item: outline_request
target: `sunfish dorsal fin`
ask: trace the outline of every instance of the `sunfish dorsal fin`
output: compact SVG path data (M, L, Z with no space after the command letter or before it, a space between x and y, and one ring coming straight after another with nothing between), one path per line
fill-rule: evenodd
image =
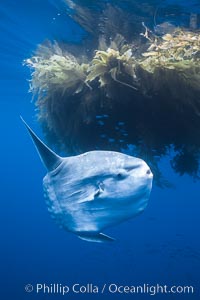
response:
M21 116L20 117L28 131L35 145L39 155L41 159L48 171L51 171L58 167L62 161L62 158L59 156L43 143L28 125Z

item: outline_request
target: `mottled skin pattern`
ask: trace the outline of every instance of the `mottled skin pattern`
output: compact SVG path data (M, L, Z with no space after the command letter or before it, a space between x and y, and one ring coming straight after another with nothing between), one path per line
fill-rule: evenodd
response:
M144 161L130 156L115 152L103 151L93 151L77 156L64 159L62 164L54 171L47 173L44 179L44 188L49 208L50 211L64 228L75 233L84 232L100 232L104 229L135 216L144 210L147 204L151 189L152 183L152 175L148 167Z

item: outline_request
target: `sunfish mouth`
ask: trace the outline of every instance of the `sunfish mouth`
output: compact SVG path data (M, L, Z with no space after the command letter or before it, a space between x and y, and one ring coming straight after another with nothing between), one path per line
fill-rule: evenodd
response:
M150 171L150 167L146 172L146 175L148 175L148 177L152 178L153 176L153 174L151 170Z

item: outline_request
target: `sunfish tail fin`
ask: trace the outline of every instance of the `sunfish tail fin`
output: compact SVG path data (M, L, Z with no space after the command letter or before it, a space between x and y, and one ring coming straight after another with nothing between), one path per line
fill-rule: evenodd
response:
M98 233L96 234L79 234L78 237L83 240L85 241L92 242L104 243L105 242L111 242L115 241L115 239L109 236L102 233Z
M33 141L36 148L41 159L48 171L51 171L58 167L62 161L62 158L59 156L42 142L39 138L28 125L20 115L20 117L21 119L28 131Z

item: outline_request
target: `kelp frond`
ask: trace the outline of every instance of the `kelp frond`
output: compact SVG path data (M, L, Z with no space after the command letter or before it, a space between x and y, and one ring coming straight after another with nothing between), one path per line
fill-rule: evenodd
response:
M143 58L142 61L143 64L150 64L153 72L153 67L155 68L159 66L163 66L167 68L174 69L173 64L178 62L182 62L182 64L188 65L188 61L189 62L197 61L200 65L200 37L199 33L196 33L179 29L178 29L171 34L166 34L160 38L156 37L153 39L151 39L150 45L146 52L142 53Z
M38 94L39 98L43 98L43 94L49 94L59 90L65 93L65 91L70 90L74 93L78 93L81 92L85 83L87 67L87 64L79 64L76 58L68 52L65 52L56 44L49 46L41 46L37 52L36 55L24 61L24 64L31 68L33 70L31 79L30 84L30 90L34 95Z
M186 100L192 102L196 101L194 94L200 91L200 36L199 32L195 32L187 31L179 28L172 33L166 34L159 38L155 36L147 39L150 41L149 46L146 52L142 53L139 61L138 62L138 67L139 71L137 75L142 79L141 82L141 90L149 92L157 93L165 86L174 98L184 101Z
M133 56L131 48L126 45L123 38L119 34L116 39L111 42L110 46L105 50L97 50L89 68L88 69L88 75L86 81L89 82L93 81L98 78L101 88L109 83L110 78L116 82L127 86L131 88L136 89L134 85L134 80L136 79L135 68L135 60ZM123 75L129 76L132 79L133 85L126 83L119 79ZM104 40L100 40L100 48L105 48L106 44L105 44Z

